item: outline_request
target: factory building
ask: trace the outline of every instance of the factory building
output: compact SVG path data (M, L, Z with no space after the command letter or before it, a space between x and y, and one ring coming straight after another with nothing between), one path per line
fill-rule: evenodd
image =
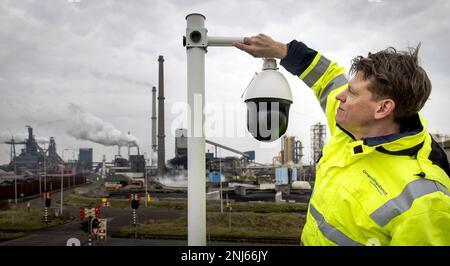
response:
M60 165L64 163L63 159L57 154L56 149L56 143L54 138L52 136L50 139L48 150L46 151L39 146L35 139L33 132L33 128L27 125L28 129L28 138L24 141L15 142L13 139L11 142L6 142L7 144L11 144L14 148L12 148L14 154L12 154L12 160L10 164L10 168L17 174L22 174L26 173L30 175L38 175L44 167L47 173L57 173L60 169ZM15 145L17 144L24 144L25 146L21 151L21 152L17 157L15 154Z
M296 140L296 136L283 136L281 140L281 143L282 149L280 153L281 158L281 162L282 164L286 164L291 162L294 164L298 164L300 163L303 156L302 150L303 148L302 144L300 140Z
M39 172L40 164L44 164L44 150L40 149L34 137L32 128L28 126L28 137L25 141L21 141L15 142L13 138L11 144L14 148L13 147L14 153L10 164L10 168L15 172L14 173L19 175L24 174L27 170L31 173L35 173ZM21 153L17 156L15 155L15 144L24 144L25 146L21 151Z
M186 170L187 168L187 129L177 129L175 133L175 157L169 160L168 159L168 164L173 168Z
M144 155L130 155L129 158L129 162L131 170L131 172L140 173L144 173L145 169L146 162L145 161Z
M91 148L80 148L79 151L78 162L77 167L77 171L80 172L85 173L89 173L92 171L93 167L93 149Z

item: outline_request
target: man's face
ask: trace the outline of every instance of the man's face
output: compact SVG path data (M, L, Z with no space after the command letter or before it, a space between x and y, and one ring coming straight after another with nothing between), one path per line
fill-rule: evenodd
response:
M354 135L360 135L375 122L375 112L377 108L377 101L372 100L372 93L367 89L371 81L369 80L363 80L363 73L357 72L355 76L350 80L347 88L336 96L336 99L340 101L340 103L335 118L337 123L342 127Z

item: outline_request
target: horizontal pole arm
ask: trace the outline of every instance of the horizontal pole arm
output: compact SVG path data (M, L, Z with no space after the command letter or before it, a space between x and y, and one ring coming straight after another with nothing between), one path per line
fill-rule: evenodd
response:
M232 46L232 43L237 42L239 42L243 43L244 41L244 37L219 37L209 36L208 39L208 46Z

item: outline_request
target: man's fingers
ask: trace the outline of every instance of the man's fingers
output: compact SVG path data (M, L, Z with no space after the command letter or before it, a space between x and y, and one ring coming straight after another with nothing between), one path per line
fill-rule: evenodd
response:
M273 53L274 52L270 50L273 49L273 40L268 36L264 34L260 33L260 34L250 37L244 37L243 42L239 42L233 43L233 46L248 53L254 57L263 57L268 56L268 55Z
M251 44L251 38L249 37L244 37L243 43L249 45L247 44Z
M260 33L259 32L258 37L263 38L268 38L268 36L262 33Z
M234 45L232 46L234 46L239 49L248 53L253 56L255 56L254 53L254 47L253 47L249 45L243 44L245 43L236 42L232 44Z
M246 51L248 50L249 46L243 43L237 42L233 43L233 45L237 48L241 50Z

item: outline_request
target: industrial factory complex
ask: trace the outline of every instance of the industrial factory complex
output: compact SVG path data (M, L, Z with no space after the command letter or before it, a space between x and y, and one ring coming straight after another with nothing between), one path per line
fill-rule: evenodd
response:
M13 136L2 144L10 146L10 163L0 165L0 201L10 201L42 194L47 191L60 190L61 186L66 187L78 186L87 182L100 182L104 190L103 196L118 197L125 196L131 191L145 194L156 190L177 191L182 197L186 197L188 156L188 129L178 128L175 135L175 158L165 159L164 94L164 75L163 68L164 58L159 56L159 83L158 98L156 87L152 87L151 146L153 154L157 154L157 160L144 157L135 144L129 143L127 155L121 153L121 145L112 161L106 161L105 154L100 162L93 162L93 148L79 148L78 158L66 162L57 152L57 145L55 137L50 137L48 148L41 147L33 134L40 129L28 126L28 138L16 140ZM309 165L302 164L303 148L302 140L295 136L283 136L278 154L274 154L271 164L262 164L255 161L255 150L244 151L205 139L207 143L214 149L205 151L207 199L217 199L224 193L237 200L294 201L308 202L314 185L315 175L315 164L320 158L322 149L325 144L325 124L318 123L310 127L311 156ZM435 139L441 144L449 157L450 141L447 136L435 135ZM220 157L219 148L235 154L234 156ZM130 148L137 147L136 153L131 155Z
M118 146L117 153L112 161L106 161L105 154L101 162L93 162L93 148L86 147L78 149L78 158L66 161L57 153L57 138L51 136L47 148L37 141L34 133L40 129L27 126L29 136L25 139L17 139L13 136L2 144L10 146L10 162L0 166L0 201L17 200L50 191L75 186L88 182L101 182L106 196L116 196L125 195L131 191L145 193L157 189L182 191L187 189L187 170L188 160L187 129L176 129L174 158L165 159L164 96L164 59L161 55L158 59L159 65L159 81L158 98L156 87L152 87L151 144L152 153L158 155L151 159L140 154L139 147L129 142L127 154L120 152L123 147ZM205 151L207 193L213 193L213 198L220 186L231 197L237 194L242 201L258 199L274 201L276 192L282 191L283 195L289 195L291 191L301 190L305 201L310 194L314 179L314 165L302 165L303 147L301 140L293 136L282 136L279 153L274 155L272 163L267 165L255 162L255 151L242 151L234 147L230 147L208 140L207 144L212 145L213 149ZM325 125L317 124L311 128L314 155L313 162L318 159L325 140ZM219 157L219 148L235 154L233 156ZM132 155L130 151L134 147L138 148ZM260 198L254 196L258 193L265 196Z

